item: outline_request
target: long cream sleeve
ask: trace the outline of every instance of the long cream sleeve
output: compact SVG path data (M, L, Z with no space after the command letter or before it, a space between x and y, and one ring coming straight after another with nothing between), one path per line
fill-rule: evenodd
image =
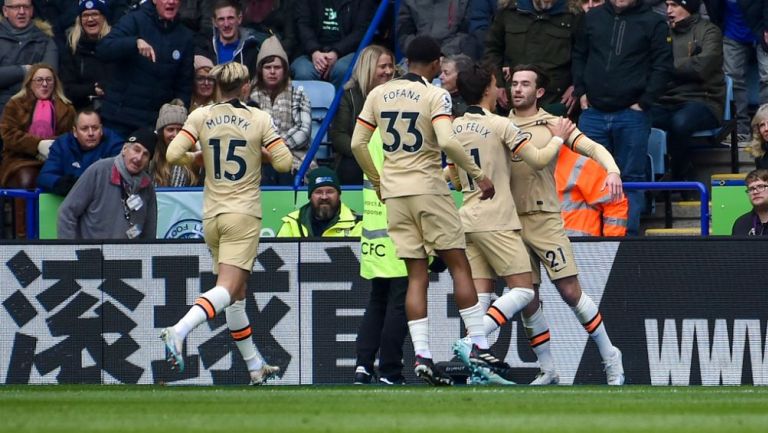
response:
M595 160L606 169L607 173L615 173L620 175L620 170L616 164L614 159L605 147L591 139L584 134L580 130L575 129L569 138L568 144L571 149L581 154L589 157Z
M535 145L531 145L528 140L524 141L516 146L512 151L531 167L536 170L544 169L552 160L556 158L563 143L563 140L557 136L553 136L544 147L538 149Z
M189 152L196 142L186 131L182 130L176 136L169 145L166 152L166 159L170 164L179 165L191 165L194 160L194 152Z
M280 140L271 144L266 148L270 155L272 167L277 171L283 173L289 172L292 168L293 158L292 154L283 139Z

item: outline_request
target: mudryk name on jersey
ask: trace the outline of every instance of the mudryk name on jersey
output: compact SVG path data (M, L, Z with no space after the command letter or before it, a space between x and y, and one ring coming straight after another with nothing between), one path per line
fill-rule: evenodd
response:
M479 123L473 121L468 123L454 125L454 133L457 134L469 132L475 133L481 136L483 139L488 138L488 136L491 132L491 130Z
M235 115L219 115L209 119L205 122L205 126L209 129L212 129L217 126L222 125L230 124L238 127L245 131L252 124L248 120L239 116Z
M415 90L409 89L395 89L386 92L382 95L384 102L388 102L395 99L404 98L417 102L420 100L421 94Z

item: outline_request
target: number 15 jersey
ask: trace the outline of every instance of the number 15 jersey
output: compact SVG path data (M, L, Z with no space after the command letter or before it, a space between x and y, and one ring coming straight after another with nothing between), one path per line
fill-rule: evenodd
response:
M358 117L358 122L371 129L380 128L384 153L384 159L381 176L381 198L385 198L419 195L448 195L450 191L442 175L441 158L441 151L431 122L444 119L451 120L451 100L448 92L431 84L419 75L408 73L402 77L377 86L370 92Z
M250 215L258 218L262 217L260 198L261 166L262 162L261 147L269 150L275 146L284 146L283 141L274 128L271 116L264 111L243 105L240 101L234 100L198 108L190 114L180 134L186 134L191 141L199 140L202 149L205 171L203 218L210 218L223 213L236 213Z

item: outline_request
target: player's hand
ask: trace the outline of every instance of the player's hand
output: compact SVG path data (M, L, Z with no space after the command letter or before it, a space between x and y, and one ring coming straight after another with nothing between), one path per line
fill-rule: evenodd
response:
M152 63L156 62L156 57L155 52L152 46L142 39L140 37L137 41L137 47L140 54L141 55L148 58Z
M613 202L616 202L622 199L623 195L623 186L622 181L620 177L617 173L609 173L606 178L605 182L601 190L601 191L605 191L607 188L611 195L611 197Z
M495 188L491 180L486 175L481 178L476 180L478 188L480 189L482 193L480 199L484 200L493 198L495 194Z
M547 126L551 132L553 136L559 137L566 143L576 127L574 123L568 119L560 117L556 125L547 124Z
M194 165L199 167L204 165L203 155L201 150L196 150L198 151L192 152L193 162Z

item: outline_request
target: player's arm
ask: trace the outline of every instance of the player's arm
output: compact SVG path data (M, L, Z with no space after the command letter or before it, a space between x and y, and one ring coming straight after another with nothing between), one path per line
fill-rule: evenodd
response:
M567 119L562 118L554 125L547 124L552 136L544 147L539 148L534 145L530 144L530 134L522 132L510 121L505 131L505 142L513 154L519 157L530 166L536 170L544 169L551 161L557 157L561 146L568 137L575 127L571 121Z
M184 126L168 146L166 153L166 159L170 164L179 165L191 165L195 160L197 153L189 151L195 145L197 138L189 129L185 129L188 125L185 124Z
M263 149L265 149L268 156L268 160L275 170L282 173L286 173L291 170L293 161L293 156L285 142L282 138L278 137L271 142L266 144Z
M380 176L369 151L368 144L377 125L374 119L371 102L375 96L369 95L357 119L351 140L351 150L356 161L375 188L378 190L380 183Z
M433 118L433 126L439 146L446 154L449 160L468 173L468 176L475 180L478 186L482 192L481 199L485 199L492 198L495 194L495 189L491 180L485 175L481 169L465 151L453 133L450 116L446 115L439 115Z
M607 170L608 174L602 190L608 190L615 201L620 199L623 195L623 185L620 176L620 171L613 158L606 148L588 137L576 128L571 134L567 142L571 149L581 154L589 157L595 160Z
M455 191L461 191L463 188L460 179L458 170L452 162L448 161L448 163L444 169L444 176L447 182L451 182L453 184Z

